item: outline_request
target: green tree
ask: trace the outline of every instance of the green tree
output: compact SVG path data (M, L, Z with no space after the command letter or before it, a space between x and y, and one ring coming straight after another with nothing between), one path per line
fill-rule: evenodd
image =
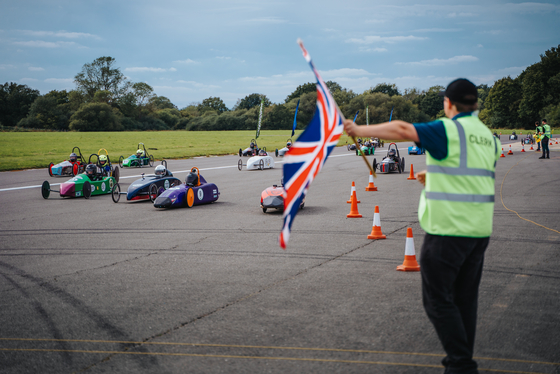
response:
M335 93L342 90L343 88L337 83L333 81L326 81L325 83L330 92L334 95L334 93Z
M379 83L374 87L369 90L370 93L374 93L377 92L386 94L390 96L399 96L401 95L396 85L394 84L383 83Z
M111 106L105 103L88 103L81 106L79 110L74 113L70 119L69 129L77 131L117 131L122 130L122 126L117 115L116 115Z
M152 87L146 83L142 82L132 84L132 93L136 100L136 104L140 106L144 105L150 99L155 96L154 92Z
M497 81L495 83L489 93L484 105L488 111L486 124L494 128L516 128L518 125L518 108L522 97L521 86L520 82L508 76Z
M202 112L209 111L207 110L212 110L219 114L223 113L228 111L228 109L224 102L218 97L210 97L208 98L203 100L201 104L199 104L199 110Z
M275 130L278 129L291 129L293 124L294 112L291 112L286 105L278 104L273 106L263 119L262 127L261 129Z
M32 89L26 85L20 85L12 82L8 84L7 82L0 86L0 125L7 126L16 126L20 120L26 117L29 111L31 105L40 94L38 90Z
M114 67L115 63L115 59L108 56L98 58L91 63L84 64L81 72L74 77L74 81L79 89L92 99L97 91L104 90L109 91L114 98L118 98L126 93L129 89L131 84L123 74L119 68Z
M316 92L316 83L306 83L306 84L298 86L295 91L288 95L285 101L286 103L294 99L300 98L303 95L307 93Z
M69 114L64 109L64 104L58 104L56 94L47 95L38 97L30 107L29 115L18 123L18 126L24 127L57 130L67 130L69 127Z
M271 104L270 100L266 96L261 94L253 93L238 101L232 110L245 109L250 109L256 106L260 106L262 100L264 100L263 106L268 108Z
M427 92L423 95L419 97L418 104L419 109L427 115L432 119L436 119L440 111L443 110L443 97L439 96L439 92L443 90L443 86L431 86Z
M177 109L177 108L167 97L161 96L153 96L148 99L148 106L153 109L151 110L155 110L168 109L166 108L173 109Z

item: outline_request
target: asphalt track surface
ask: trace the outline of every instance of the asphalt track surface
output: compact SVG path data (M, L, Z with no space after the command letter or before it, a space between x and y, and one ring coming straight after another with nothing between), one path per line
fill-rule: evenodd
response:
M157 210L148 202L114 204L109 195L89 198L61 199L55 192L45 201L38 186L45 180L58 184L67 178L49 178L46 169L0 173L0 201L2 209L0 233L0 373L441 373L442 348L421 304L420 274L395 271L404 259L406 228L413 228L417 257L424 235L418 224L417 207L422 185L407 179L411 162L417 172L425 167L425 156L406 156L406 173L379 174L375 181L378 192L365 192L369 174L361 158L341 147L335 150L310 188L305 207L296 217L288 249L283 251L276 242L282 223L282 213L263 213L259 207L260 192L281 179L281 163L273 170L237 171L237 155L169 161L169 168L183 180L189 167L198 166L206 179L217 184L221 194L216 204L171 210ZM487 252L480 292L478 329L475 351L481 372L514 373L560 373L560 145L551 146L551 160L538 160L539 154L512 141L513 154L499 160L496 177L495 229ZM368 240L375 204L380 206L381 226L387 240ZM351 181L355 181L362 218L348 218ZM153 168L121 170L121 183L125 190L140 172L153 173ZM387 145L373 156L379 160L386 152Z

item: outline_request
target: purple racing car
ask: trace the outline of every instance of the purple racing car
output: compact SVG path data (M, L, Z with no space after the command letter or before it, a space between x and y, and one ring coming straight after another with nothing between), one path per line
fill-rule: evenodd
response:
M215 184L209 183L201 176L198 168L193 167L187 176L184 184L177 185L166 190L154 200L154 207L159 208L190 207L203 204L212 203L218 200L220 194L218 188Z

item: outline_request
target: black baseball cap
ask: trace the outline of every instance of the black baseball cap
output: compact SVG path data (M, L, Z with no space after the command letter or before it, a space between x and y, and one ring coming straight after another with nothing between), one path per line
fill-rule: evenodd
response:
M440 96L446 96L452 102L468 105L476 104L478 97L478 92L476 86L470 81L464 78L460 78L453 81L448 85L446 90L439 93Z

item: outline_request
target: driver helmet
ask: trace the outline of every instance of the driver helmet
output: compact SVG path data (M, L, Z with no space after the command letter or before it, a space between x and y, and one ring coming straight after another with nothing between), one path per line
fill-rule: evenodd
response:
M143 157L144 155L144 151L142 149L138 149L136 153L136 156L139 157Z
M392 150L389 150L388 155L390 156L394 156L396 155L396 151L394 149L390 149Z
M267 156L267 152L263 149L262 148L259 152L259 156Z
M290 142L289 140L286 145L287 148L290 148L292 144L291 140Z
M157 176L161 176L163 177L166 173L166 169L164 165L158 165L155 169L155 175Z
M69 161L73 163L76 162L78 157L77 154L73 153L71 153L69 157Z
M255 146L255 145L252 141L250 144L250 148L254 148Z
M106 155L100 155L99 158L99 163L103 168L106 164L108 159Z
M196 171L196 169L192 169L190 173L187 176L185 180L185 184L188 186L189 186L193 187L198 185L198 175Z
M360 138L358 138L358 143L362 144L360 143L362 143L362 139Z
M86 175L91 178L92 176L93 178L96 174L97 170L96 170L97 168L95 164L88 164L86 168Z

